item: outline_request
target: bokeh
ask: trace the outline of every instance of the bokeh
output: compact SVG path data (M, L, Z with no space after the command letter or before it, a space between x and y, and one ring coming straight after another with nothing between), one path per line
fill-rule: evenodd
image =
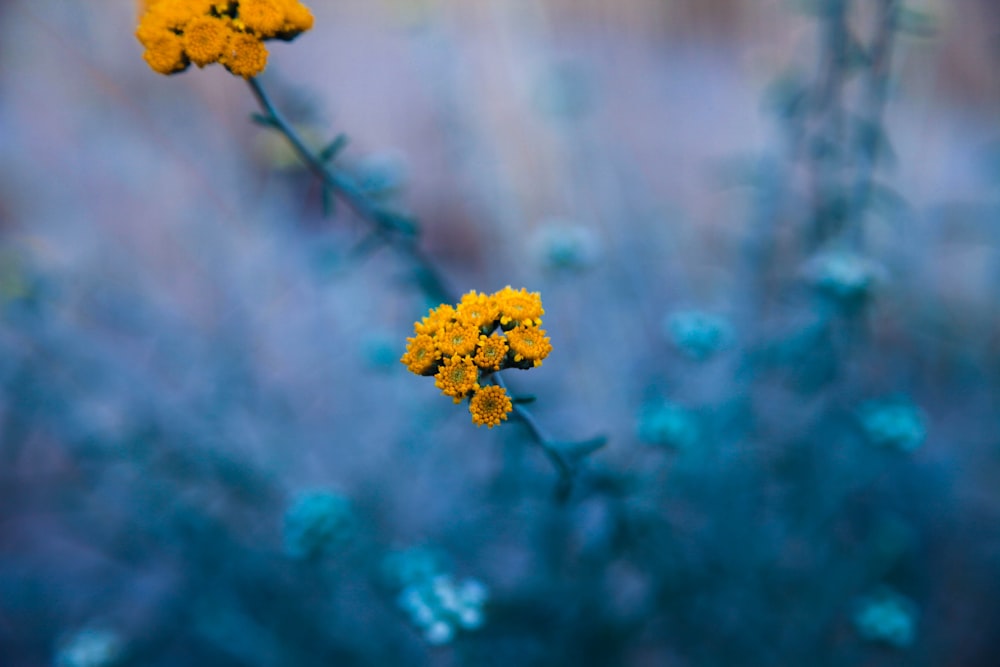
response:
M165 78L143 63L133 2L0 1L0 666L9 667L412 665L455 666L1000 665L1000 66L1000 5L982 0L312 0L315 27L291 43L275 43L261 81L304 139L317 149L342 132L348 139L335 164L372 198L419 220L419 245L454 294L524 287L541 294L553 353L533 372L504 371L512 393L533 396L532 415L565 451L602 435L608 444L578 460L569 497L556 493L558 473L517 419L488 430L399 362L414 323L435 306L408 257L371 240L369 227L342 203L327 209L320 185L276 132L250 119L259 110L247 83L216 65Z

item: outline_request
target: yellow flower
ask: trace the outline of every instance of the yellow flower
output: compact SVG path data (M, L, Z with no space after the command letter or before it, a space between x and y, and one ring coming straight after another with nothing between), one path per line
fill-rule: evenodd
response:
M437 308L431 309L428 315L423 318L422 321L414 324L414 329L417 334L421 334L434 335L447 325L454 321L455 313L455 309L450 305L446 304L442 304Z
M138 40L143 46L148 48L152 42L164 33L176 34L171 29L167 23L161 19L151 14L146 14L142 18L136 30L135 35Z
M486 425L489 429L507 419L513 408L512 402L505 389L494 384L481 389L474 394L470 401L469 408L474 423L478 426Z
M528 293L525 289L515 290L509 287L491 295L471 291L464 295L456 306L444 304L430 310L422 320L414 324L415 336L408 339L407 349L401 360L412 372L426 376L434 375L436 386L456 403L469 398L469 408L474 424L492 427L507 419L514 406L505 389L482 382L491 373L508 368L528 369L540 365L552 350L551 342L539 325L543 311L539 293ZM505 317L507 324L497 331L497 326Z
M278 0L241 0L238 4L237 17L249 29L261 37L266 38L272 37L280 31L285 24L285 3Z
M183 37L184 50L192 62L201 67L217 61L225 52L231 37L234 33L225 20L221 18L209 16L201 16L190 21L186 27Z
M400 360L412 372L419 375L429 374L436 366L439 355L432 337L426 335L420 335L407 339L408 343L406 352Z
M492 336L480 335L477 352L474 358L475 363L481 368L485 370L499 370L508 352L508 345L506 340L501 336Z
M183 30L189 21L199 16L208 15L212 8L212 0L156 0L148 2L141 21L150 21L175 31Z
M310 10L304 5L296 1L288 2L285 11L285 23L279 36L283 39L290 39L302 32L310 30L313 26L314 22L314 18Z
M166 74L182 71L191 61L201 66L220 61L233 74L247 78L254 77L266 67L268 52L263 43L264 39L277 38L289 40L313 26L313 18L310 10L296 0L139 0L141 14L135 37L146 47L146 60L155 71ZM179 56L176 49L179 43L181 47Z
M443 327L434 337L435 343L443 356L448 357L455 355L465 356L474 354L479 338L479 329L475 325L456 322Z
M508 341L510 348L515 354L514 358L515 362L528 361L533 362L534 366L538 367L553 349L549 338L545 336L545 331L537 326L525 326L521 325L514 328L507 332Z
M445 359L436 376L436 385L446 395L453 397L455 403L459 402L469 393L479 389L478 378L478 369L470 357L463 357L456 355Z
M171 74L182 71L188 67L189 61L185 55L181 38L173 33L165 30L147 38L146 49L143 57L153 70L162 74Z
M268 53L267 49L259 38L247 33L234 33L230 39L224 54L219 60L234 75L250 78L262 72L267 64Z
M530 293L525 289L514 290L509 286L497 292L494 296L499 307L501 324L506 328L511 322L529 325L528 326L540 324L540 317L544 314L540 294L536 292Z
M499 316L496 300L491 296L474 291L470 291L462 297L457 309L456 316L461 321L472 324L479 328L492 330Z

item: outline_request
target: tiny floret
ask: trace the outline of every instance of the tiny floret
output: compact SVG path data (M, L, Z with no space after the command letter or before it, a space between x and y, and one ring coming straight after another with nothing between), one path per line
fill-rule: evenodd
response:
M169 23L162 18L152 15L146 15L139 24L135 32L135 36L142 45L148 49L152 46L156 39L162 37L164 33L176 36L176 32L170 27Z
M504 337L497 335L480 335L474 362L483 370L492 371L500 370L501 366L506 358L509 348L507 341Z
M235 34L223 19L210 16L201 16L189 22L183 36L183 45L186 53L192 62L201 67L218 61L226 51L231 36Z
M269 38L275 36L285 24L285 10L282 3L277 0L240 0L237 17L242 21L247 28L263 38Z
M220 62L234 75L250 78L262 72L266 66L268 56L268 52L262 41L248 33L236 33L232 37Z
M524 361L530 362L535 366L539 366L552 350L550 339L545 336L545 330L535 326L516 326L507 333L510 348L514 353L514 362L520 362Z
M144 58L151 68L155 71L162 74L173 74L187 69L190 61L185 55L181 38L169 31L164 31L149 38L149 43L144 54Z
M459 402L471 392L479 389L478 378L478 369L471 358L456 355L446 359L436 375L436 385L444 394L453 398L455 403Z
M310 30L313 26L314 22L314 18L310 10L304 5L298 2L287 2L285 10L285 23L278 37L282 39L292 39L300 33Z
M435 335L435 340L442 355L446 356L459 355L463 356L474 354L479 340L479 328L474 325L460 322L456 322L446 326Z
M463 296L457 308L456 315L460 321L482 328L491 330L496 327L496 322L499 318L499 311L496 299L492 296L472 291Z
M544 312L539 292L529 293L526 289L514 290L509 286L496 294L497 303L501 316L500 321L505 327L511 322L529 325L538 324Z
M513 410L512 402L505 389L494 385L490 385L479 390L472 397L469 408L472 415L473 422L478 426L486 425L490 429L508 418L509 413Z
M434 374L440 354L432 337L425 334L421 334L409 339L407 349L401 360L411 372L420 375Z
M424 334L433 335L455 320L456 311L453 307L447 304L443 304L436 308L431 310L421 321L414 324L415 333Z
M149 21L174 31L182 31L191 20L198 16L210 14L213 4L211 0L154 0L145 3L145 9L142 22Z

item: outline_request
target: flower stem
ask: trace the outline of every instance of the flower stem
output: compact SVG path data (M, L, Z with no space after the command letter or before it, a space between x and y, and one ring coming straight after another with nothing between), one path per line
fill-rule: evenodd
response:
M375 203L346 175L332 170L318 154L307 146L303 139L276 107L257 78L249 78L248 82L269 124L284 136L307 167L322 183L324 187L341 199L357 216L370 224L375 235L410 260L422 276L421 284L429 296L444 301L450 301L449 292L437 269L418 247L415 229L400 224L400 216L392 214Z
M534 415L521 404L513 403L513 414L527 427L532 437L558 473L560 478L556 490L556 496L561 500L567 499L572 489L574 472L573 468L563 455L556 449L555 442L545 434ZM498 372L491 378L492 382L506 390L507 388L504 380Z

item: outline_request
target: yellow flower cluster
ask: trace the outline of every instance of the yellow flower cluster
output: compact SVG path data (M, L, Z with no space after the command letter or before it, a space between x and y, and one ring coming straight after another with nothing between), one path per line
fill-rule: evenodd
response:
M268 52L263 42L270 39L290 40L313 26L313 17L309 9L296 0L140 0L141 16L135 35L145 48L144 59L154 71L164 75L184 71L192 62L200 67L219 62L235 75L250 78L260 73L266 66Z
M464 295L456 306L442 304L414 325L415 336L408 339L407 350L400 360L412 373L435 377L437 387L457 403L468 397L473 423L491 428L507 418L514 406L503 387L483 383L491 373L509 368L529 369L540 365L552 350L550 340L540 325L544 311L539 293L529 293L525 289L515 290L509 286L491 295L471 291Z

